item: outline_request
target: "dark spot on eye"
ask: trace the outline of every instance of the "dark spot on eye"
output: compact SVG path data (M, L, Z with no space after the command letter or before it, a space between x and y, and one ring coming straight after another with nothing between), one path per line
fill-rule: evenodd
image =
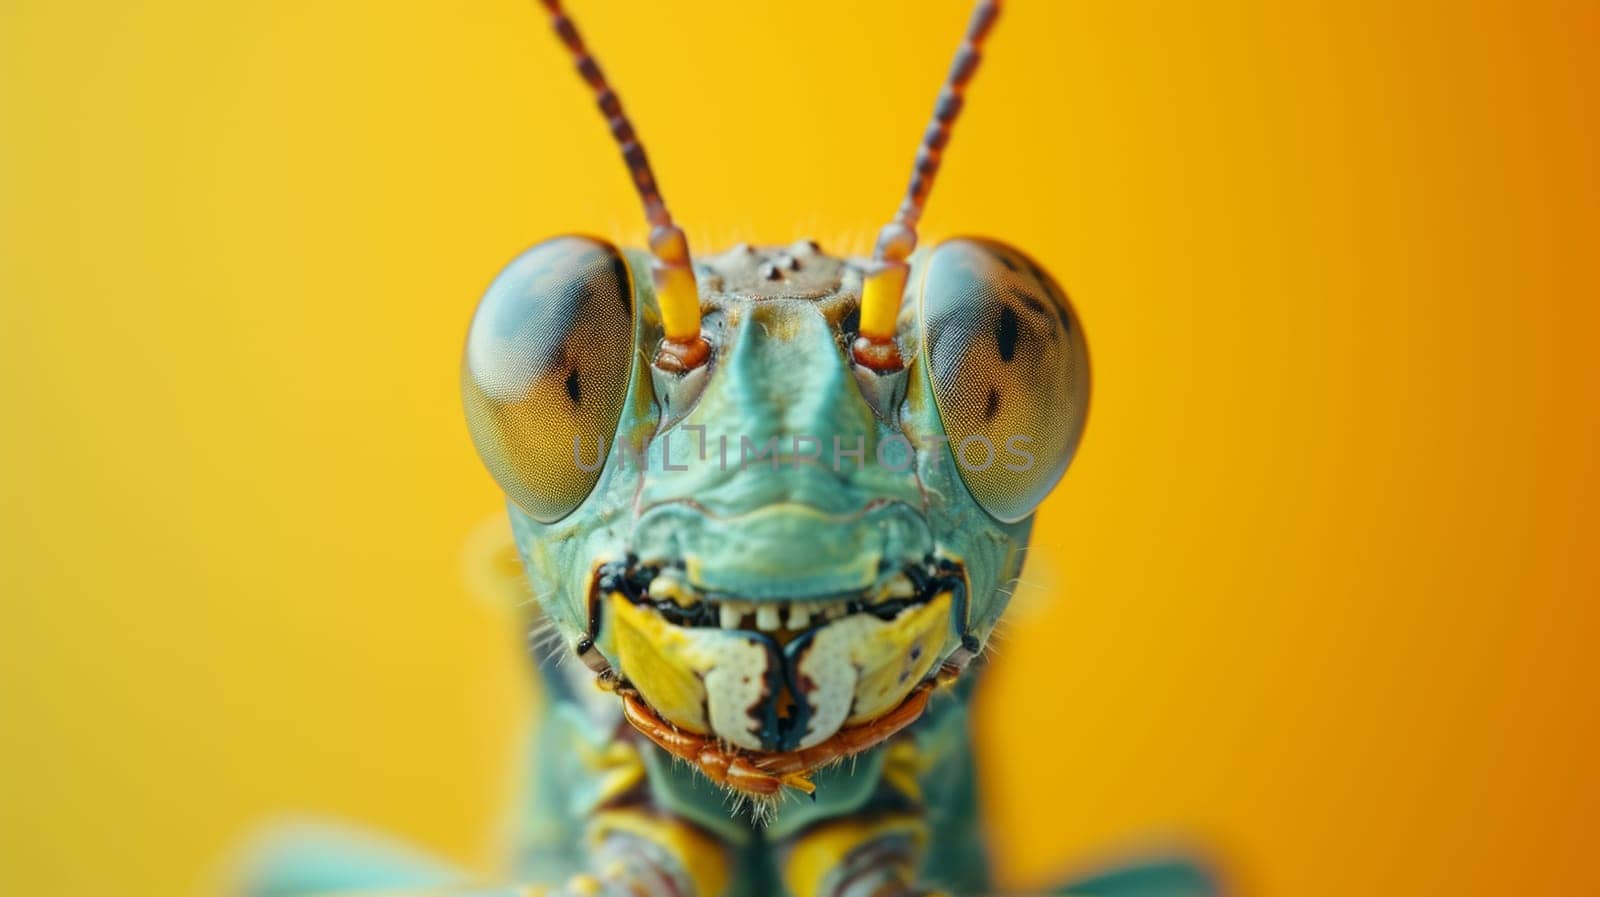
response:
M581 386L579 374L576 369L572 369L565 381L565 388L571 402L576 406L581 403Z
M1002 361L1008 363L1013 360L1016 350L1019 335L1017 318L1013 310L1007 307L1002 309L999 320L996 335L999 351Z
M613 255L612 265L614 278L620 302L625 313L631 318L632 312L631 297L629 287L629 271L625 260L619 255Z
M997 416L1000 403L1000 397L998 391L995 387L991 386L988 392L986 405L984 415L985 420L992 420Z
M993 251L993 257L1011 272L1016 273L1020 271L1015 262L1010 258L1008 253L997 251Z
M1047 309L1044 303L1037 297L1025 291L1013 287L1006 290L1010 295L1024 304L1033 312L1040 315L1047 315Z
M1030 273L1036 281L1048 291L1050 290L1050 280L1038 265L1030 259L1024 259Z

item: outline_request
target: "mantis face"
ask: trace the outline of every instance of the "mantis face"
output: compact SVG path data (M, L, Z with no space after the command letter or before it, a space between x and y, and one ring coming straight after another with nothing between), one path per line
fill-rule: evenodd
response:
M668 209L641 143L616 93L559 0L543 0L552 24L615 138L651 226L649 252L626 255L598 239L566 236L540 244L511 263L488 289L471 327L463 367L463 394L476 447L508 497L516 542L547 622L623 704L623 714L639 731L718 782L748 794L771 796L787 784L810 792L812 770L877 744L920 716L933 686L954 682L981 649L1006 605L1036 506L1065 472L1083 427L1090 378L1081 328L1061 289L1025 255L996 242L958 238L915 257L916 227L1000 4L978 0L922 138L906 196L867 260L835 259L808 240L780 250L742 246L697 262Z
M957 238L912 258L893 338L903 365L868 365L856 354L869 261L834 258L809 241L767 250L745 246L697 260L694 271L706 358L688 369L649 351L669 336L646 254L626 255L596 238L562 237L535 246L510 264L491 285L474 316L463 361L463 393L474 443L507 497L518 547L544 616L564 641L625 703L629 722L718 781L756 795L805 784L816 766L869 747L917 717L931 687L954 680L983 646L1005 608L1037 505L1062 476L1079 441L1087 406L1090 373L1082 330L1063 292L1030 258L995 241Z

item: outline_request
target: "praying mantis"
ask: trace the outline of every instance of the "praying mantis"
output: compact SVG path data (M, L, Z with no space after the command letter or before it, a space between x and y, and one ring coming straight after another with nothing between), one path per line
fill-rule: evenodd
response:
M287 839L265 855L245 892L257 897L318 893L863 897L990 893L968 729L974 669L1003 613L1021 566L1035 509L1064 475L1084 429L1091 377L1083 328L1064 291L1029 255L998 241L964 237L918 251L917 224L1001 3L977 3L922 140L906 197L867 258L834 257L812 240L696 256L670 213L622 103L559 0L542 3L616 140L651 225L648 250L623 250L592 236L557 236L515 258L490 285L473 317L462 361L462 392L473 443L505 495L517 554L535 600L527 625L554 653L538 665L544 702L506 887L474 885L449 869L379 843L327 832ZM1216 891L1203 868L1168 859L1081 879L1057 892L1108 897L1199 897Z

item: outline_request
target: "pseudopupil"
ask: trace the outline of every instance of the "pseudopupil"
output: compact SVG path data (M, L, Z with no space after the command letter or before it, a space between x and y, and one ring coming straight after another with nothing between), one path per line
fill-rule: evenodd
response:
M1012 308L1006 307L1001 310L997 332L997 340L1000 357L1005 362L1011 362L1015 354L1019 335L1017 318Z
M572 369L565 381L565 389L570 400L574 406L578 406L581 402L580 376L576 369Z

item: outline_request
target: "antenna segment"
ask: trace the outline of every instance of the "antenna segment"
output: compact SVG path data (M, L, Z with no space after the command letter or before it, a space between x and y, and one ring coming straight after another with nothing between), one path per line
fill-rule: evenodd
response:
M1001 0L977 0L965 34L935 104L934 111L918 149L906 194L893 219L879 231L872 264L864 280L858 338L852 350L857 363L881 372L898 370L903 364L894 340L901 303L909 270L906 260L917 244L916 231L955 122L963 106L965 90L982 60L981 49L1000 12Z
M701 335L700 302L687 241L682 229L675 224L660 191L646 153L616 93L559 0L539 0L550 17L551 26L572 57L578 74L588 85L618 147L642 203L650 229L649 244L653 259L650 268L665 335L654 362L664 369L679 372L697 367L709 358L709 346Z

